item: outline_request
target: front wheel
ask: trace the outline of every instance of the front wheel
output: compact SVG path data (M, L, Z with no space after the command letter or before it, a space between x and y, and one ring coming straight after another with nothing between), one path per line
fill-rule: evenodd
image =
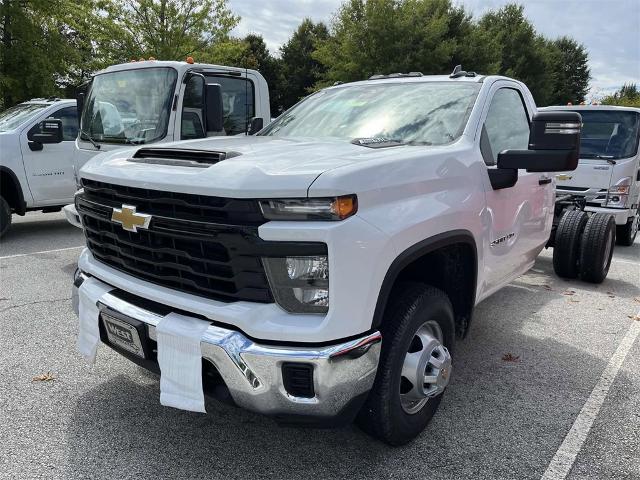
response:
M11 224L12 218L12 214L11 209L4 197L0 196L0 238L2 238L9 228Z
M450 301L446 294L440 290L420 283L404 283L396 288L381 327L382 339L382 351L373 388L357 419L359 426L369 434L391 445L403 445L421 433L436 412L451 375L451 355L455 340L455 329L453 309Z
M634 216L628 220L628 222L624 225L617 226L617 233L616 238L619 245L625 246L629 246L633 245L639 229L640 225L640 206L639 208Z

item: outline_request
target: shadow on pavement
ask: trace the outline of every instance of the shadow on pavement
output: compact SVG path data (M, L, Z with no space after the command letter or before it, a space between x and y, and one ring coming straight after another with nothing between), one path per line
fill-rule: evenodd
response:
M623 322L608 336L590 331L589 345L602 340L602 359L589 353L586 346L572 345L562 336L562 310L550 325L539 318L539 312L548 302L568 300L563 291L576 285L548 276L549 263L543 260L534 271L480 304L468 338L458 343L454 368L455 376L432 423L418 439L405 447L392 448L371 439L354 426L330 430L279 427L270 419L209 400L207 416L160 407L158 380L118 375L80 396L68 427L69 456L64 475L68 478L85 478L97 476L151 478L430 478L539 478L573 422L627 327ZM615 286L637 292L637 287L621 281ZM503 355L508 352L518 357L516 362L504 361ZM585 288L600 292L597 287L580 285ZM605 328L599 320L594 329Z

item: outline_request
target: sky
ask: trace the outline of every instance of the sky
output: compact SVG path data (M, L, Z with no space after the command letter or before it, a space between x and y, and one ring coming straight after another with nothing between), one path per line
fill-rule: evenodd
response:
M588 52L592 78L590 95L595 99L619 89L624 83L633 82L640 84L640 0L453 0L457 4L462 5L476 17L491 9L495 9L515 1L525 6L525 14L534 25L537 31L550 38L566 35L583 44ZM342 1L338 0L268 0L260 2L255 0L229 0L230 8L243 18L234 33L242 36L248 33L261 34L272 53L277 54L280 46L285 43L303 19L308 17L315 21L322 21L329 23Z

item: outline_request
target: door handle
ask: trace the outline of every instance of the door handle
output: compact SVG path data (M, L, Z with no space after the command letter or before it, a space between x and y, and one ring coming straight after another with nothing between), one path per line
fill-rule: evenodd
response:
M552 180L550 177L544 176L542 177L540 177L538 182L540 186L541 185L545 185L548 184L552 182Z

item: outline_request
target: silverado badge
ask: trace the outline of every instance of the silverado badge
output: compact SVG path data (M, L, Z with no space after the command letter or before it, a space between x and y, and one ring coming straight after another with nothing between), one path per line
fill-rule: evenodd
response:
M557 180L564 181L571 180L572 178L572 176L567 174L559 174L555 176Z
M129 205L122 205L121 209L117 208L113 208L111 219L113 222L121 224L123 229L132 232L137 232L137 228L148 229L152 216L147 214L136 213L136 207Z

